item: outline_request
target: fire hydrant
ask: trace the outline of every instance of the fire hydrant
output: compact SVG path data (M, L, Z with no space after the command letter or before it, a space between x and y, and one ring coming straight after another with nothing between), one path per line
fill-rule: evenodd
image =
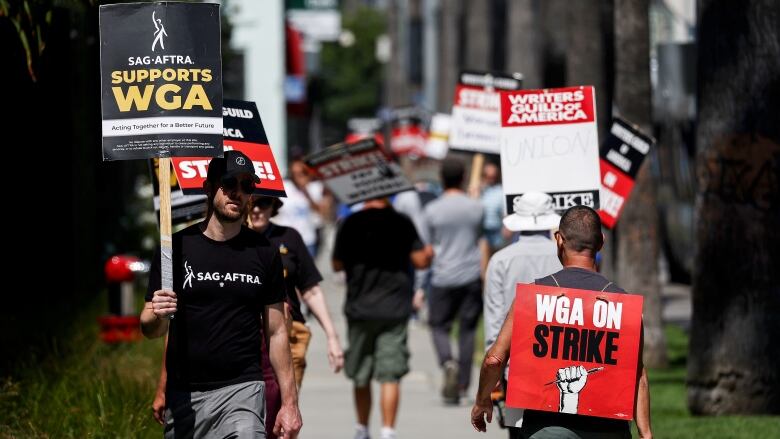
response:
M135 284L139 274L148 272L148 264L133 256L123 255L116 255L109 258L104 267L105 278L107 284L109 308L109 315L103 316L98 319L101 331L101 339L107 343L129 342L139 340L141 336L139 327L140 321L135 308Z

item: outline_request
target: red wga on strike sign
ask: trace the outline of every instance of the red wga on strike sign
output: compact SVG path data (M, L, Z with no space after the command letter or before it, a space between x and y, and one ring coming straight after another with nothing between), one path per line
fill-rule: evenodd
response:
M614 293L518 284L516 294L507 397L507 406L521 408L626 420L633 419L637 374L643 299L641 295Z
M593 122L595 118L594 99L594 88L590 86L573 87L538 90L510 91L501 93L501 121L503 127Z

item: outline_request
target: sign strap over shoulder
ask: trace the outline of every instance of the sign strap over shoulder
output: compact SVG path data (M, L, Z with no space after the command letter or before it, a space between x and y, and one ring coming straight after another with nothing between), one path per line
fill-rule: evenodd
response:
M554 281L556 285L556 286L560 288L560 284L559 283L553 274L550 275L550 276Z
M605 292L605 291L609 286L613 284L613 282L609 281L611 282L609 282L602 288L601 292Z

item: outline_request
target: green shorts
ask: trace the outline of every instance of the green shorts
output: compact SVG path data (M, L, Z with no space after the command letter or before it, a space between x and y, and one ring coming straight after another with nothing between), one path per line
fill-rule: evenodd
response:
M407 345L407 319L401 320L384 320L378 321L356 320L348 321L348 333L349 345L345 357L345 372L358 388L367 386L372 378L380 382L398 382L409 370L408 362L410 354Z

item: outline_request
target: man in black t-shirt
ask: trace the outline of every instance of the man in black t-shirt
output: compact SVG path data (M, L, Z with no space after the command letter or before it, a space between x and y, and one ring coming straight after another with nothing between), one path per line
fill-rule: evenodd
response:
M368 439L368 424L371 402L371 378L381 382L382 439L395 439L394 429L399 399L399 381L408 371L407 325L412 309L413 285L413 268L426 268L430 263L432 252L430 247L423 245L411 220L392 209L387 199L373 199L365 202L363 210L348 217L341 226L336 237L332 260L334 271L346 270L347 293L344 310L347 319L349 344L345 359L345 372L353 380L358 422L355 439Z
M593 209L583 206L575 206L566 211L560 221L559 231L555 233L558 256L564 268L560 271L544 278L536 280L536 284L542 285L619 293L626 292L596 271L595 256L603 244L600 218ZM571 414L526 410L519 433L524 437L532 439L546 439L561 438L574 439L607 438L622 439L631 437L628 422L617 420ZM510 309L496 341L491 349L487 352L481 369L478 392L471 413L471 423L477 431L486 431L486 422L491 422L493 409L490 394L501 376L503 368L509 358L514 312L514 303ZM638 392L633 413L640 438L652 438L649 408L649 388L646 371L642 363L642 343L640 340L637 385ZM577 381L582 377L578 375L569 382Z
M142 331L149 339L167 335L164 376L160 384L166 386L165 437L214 437L265 438L264 415L264 384L261 366L261 329L267 335L271 360L282 394L282 406L274 429L282 438L294 438L301 426L283 309L285 295L280 253L265 237L241 226L257 178L251 161L239 151L227 151L224 158L216 158L211 161L204 187L207 193L209 210L206 220L173 235L173 285L177 292L161 290L159 254L154 260L144 309L141 315Z

